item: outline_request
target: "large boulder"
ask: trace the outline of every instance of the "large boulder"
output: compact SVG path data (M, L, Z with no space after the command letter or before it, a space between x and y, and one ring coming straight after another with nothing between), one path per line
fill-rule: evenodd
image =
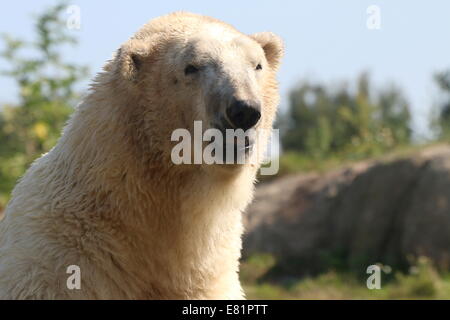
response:
M247 233L244 239L244 257L257 253L272 253L278 262L272 273L293 276L299 276L318 273L329 268L341 268L363 273L368 265L380 263L404 270L417 256L427 256L441 268L448 268L450 260L450 146L442 145L428 148L411 156L400 159L388 159L358 163L341 169L321 174L317 173L301 174L285 177L258 186L254 202L247 211L246 218Z

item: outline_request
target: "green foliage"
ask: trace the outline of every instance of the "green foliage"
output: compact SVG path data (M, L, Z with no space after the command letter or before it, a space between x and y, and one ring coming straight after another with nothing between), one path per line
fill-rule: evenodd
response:
M408 273L396 271L392 277L382 271L381 278L381 289L367 289L366 282L368 275L361 277L349 272L331 270L314 277L293 280L281 283L273 282L261 282L254 279L250 280L241 276L241 280L248 299L329 299L450 299L450 274L441 274L436 271L429 259L420 256ZM253 263L248 260L242 263L249 268Z
M417 261L416 266L412 267L408 276L399 272L396 276L398 286L392 289L389 295L390 298L397 299L407 296L413 297L419 299L428 299L435 298L439 293L440 289L440 276L433 267L432 263L426 257L420 257Z
M61 51L68 44L72 45L77 42L69 33L61 16L66 5L60 4L51 8L37 18L35 32L36 42L28 42L14 38L9 35L2 35L3 45L0 56L9 66L7 70L1 70L2 75L13 79L19 89L19 95L16 103L0 106L0 208L5 205L11 190L18 179L33 160L50 149L56 142L63 126L76 103L78 96L74 89L77 82L87 75L87 68L64 61Z
M258 176L259 181L268 181L289 174L303 172L324 172L335 169L341 169L351 164L362 160L368 157L363 154L359 154L353 153L347 154L343 152L331 154L326 157L315 157L308 154L292 151L282 153L279 159L279 170L276 176ZM404 145L400 145L393 149L376 156L370 157L369 161L388 162L395 160L403 159L412 156L421 150L427 147L440 145L442 142L430 141L432 142Z
M327 87L321 84L302 83L291 92L289 111L281 117L279 124L282 134L282 143L285 150L300 152L316 158L321 158L335 154L347 156L351 158L357 158L375 155L399 145L409 143L411 138L409 106L399 89L393 86L375 94L371 88L368 75L363 73L357 81L356 90L351 90L345 85L341 85L336 88Z
M240 269L240 276L243 281L251 283L256 281L267 273L276 263L275 259L272 255L268 254L255 254L250 257L241 264Z
M438 133L438 138L448 140L450 137L450 70L438 73L434 75L434 79L438 87L441 91L442 95L442 99L439 103L438 107L437 114L433 120L433 124Z

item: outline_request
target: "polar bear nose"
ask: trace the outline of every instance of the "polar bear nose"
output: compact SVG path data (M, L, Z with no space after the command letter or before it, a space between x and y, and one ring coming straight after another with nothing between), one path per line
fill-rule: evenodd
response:
M261 116L261 108L260 104L252 101L247 101L234 99L230 106L226 110L226 114L229 120L234 127L238 129L242 129L245 131L255 126L258 122Z

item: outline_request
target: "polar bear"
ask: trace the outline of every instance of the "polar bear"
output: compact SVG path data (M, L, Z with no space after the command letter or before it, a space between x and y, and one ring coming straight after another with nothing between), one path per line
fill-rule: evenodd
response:
M276 74L283 52L281 40L274 33L264 32L248 36L219 20L191 13L177 12L151 20L119 49L95 78L88 94L69 120L57 145L49 152L34 162L12 192L12 198L0 223L0 298L9 299L244 299L238 275L242 232L241 214L251 200L258 164L206 164L176 165L170 156L174 145L170 134L179 127L192 131L194 121L202 121L205 128L271 128L279 99ZM264 147L265 141L257 141Z

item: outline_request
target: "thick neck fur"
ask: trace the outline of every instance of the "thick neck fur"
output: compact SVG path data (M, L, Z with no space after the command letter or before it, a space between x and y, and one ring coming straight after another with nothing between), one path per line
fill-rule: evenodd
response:
M72 233L74 245L78 246L82 255L88 257L87 266L94 261L98 261L98 273L112 268L118 272L103 277L113 277L125 298L208 298L217 297L216 292L226 292L224 278L230 283L237 281L238 263L242 230L241 213L249 202L255 174L254 168L242 168L231 174L206 172L201 166L187 168L174 166L162 153L152 150L152 141L141 131L132 131L142 126L138 119L125 115L126 108L132 108L134 102L121 100L119 91L113 99L103 96L112 93L97 89L85 99L73 116L60 142L48 156L58 167L49 168L48 181L52 181L52 211L56 218L75 226ZM97 247L100 241L103 252L90 256L90 247ZM104 105L109 101L116 101L116 105ZM230 297L236 297L237 292L230 292ZM142 282L146 284L146 290L142 291ZM101 293L91 293L102 299Z

